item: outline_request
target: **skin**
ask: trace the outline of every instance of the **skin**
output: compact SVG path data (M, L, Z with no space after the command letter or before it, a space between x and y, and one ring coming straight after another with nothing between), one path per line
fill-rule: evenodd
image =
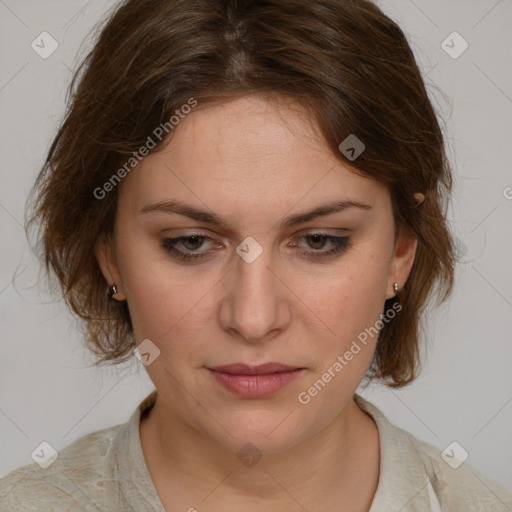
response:
M95 255L108 284L117 284L115 299L128 301L137 343L149 338L161 353L146 369L159 394L155 406L140 424L141 443L148 468L166 510L259 510L320 511L330 506L339 511L368 511L379 482L379 438L375 422L354 403L353 396L369 367L375 348L376 336L306 406L298 402L298 394L309 389L365 329L374 325L383 311L385 299L395 296L393 282L403 286L410 273L418 240L402 235L394 245L394 224L389 193L380 183L353 173L347 160L333 156L299 105L249 96L219 105L199 105L175 127L172 140L159 152L149 155L121 182L114 237L111 241L98 240ZM300 377L270 397L257 399L239 397L219 385L206 368L236 362L254 363L279 362L306 369ZM164 212L138 213L143 206L173 198L219 215L225 222L219 226ZM331 201L351 199L368 204L370 209L349 208L286 229L278 223L289 215L307 211ZM176 247L183 252L209 253L196 264L177 260L160 245L165 237L191 236L197 230L210 239L184 241ZM333 256L314 259L314 255L334 247L328 239L306 237L317 232L350 237L351 247ZM256 260L248 264L234 250L249 235L264 249ZM253 467L243 466L236 453L249 441L263 454Z

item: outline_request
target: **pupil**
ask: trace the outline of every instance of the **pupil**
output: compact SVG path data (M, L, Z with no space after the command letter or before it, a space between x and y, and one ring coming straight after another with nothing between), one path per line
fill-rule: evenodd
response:
M318 243L316 242L322 241L325 237L322 235L310 235L310 238L313 239L313 244ZM316 247L316 248L320 248L325 244L320 243L320 247Z
M186 242L187 242L188 245L188 242L192 241L191 245L193 246L197 244L199 247L201 244L200 239L202 238L197 236L192 236L188 238ZM198 247L194 247L192 248L196 248ZM193 243L196 242L196 244Z

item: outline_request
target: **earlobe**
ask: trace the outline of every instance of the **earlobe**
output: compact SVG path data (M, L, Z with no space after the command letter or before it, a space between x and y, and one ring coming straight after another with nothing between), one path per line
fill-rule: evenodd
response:
M413 195L418 204L417 206L421 206L425 201L426 199L426 197L423 193L419 192L418 192Z

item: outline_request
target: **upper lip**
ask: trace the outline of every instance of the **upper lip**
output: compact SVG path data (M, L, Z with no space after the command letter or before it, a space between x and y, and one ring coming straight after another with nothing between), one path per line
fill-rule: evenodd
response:
M250 365L242 363L236 363L222 366L210 367L209 369L213 371L232 374L249 375L257 375L275 373L280 372L291 371L299 369L298 367L290 366L275 362L271 362L266 364L256 365Z

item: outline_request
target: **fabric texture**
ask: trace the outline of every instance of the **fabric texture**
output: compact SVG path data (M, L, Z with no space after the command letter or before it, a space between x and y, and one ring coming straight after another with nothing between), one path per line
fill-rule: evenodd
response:
M139 433L140 416L152 407L156 398L156 389L141 402L126 423L90 433L63 448L54 462L45 470L35 462L14 470L0 480L0 512L81 512L85 511L104 512L166 512L156 491L144 458ZM465 462L454 470L441 458L441 451L392 424L376 406L356 394L355 400L359 407L373 418L378 428L380 444L380 471L378 487L369 512L512 512L512 491L488 479Z

